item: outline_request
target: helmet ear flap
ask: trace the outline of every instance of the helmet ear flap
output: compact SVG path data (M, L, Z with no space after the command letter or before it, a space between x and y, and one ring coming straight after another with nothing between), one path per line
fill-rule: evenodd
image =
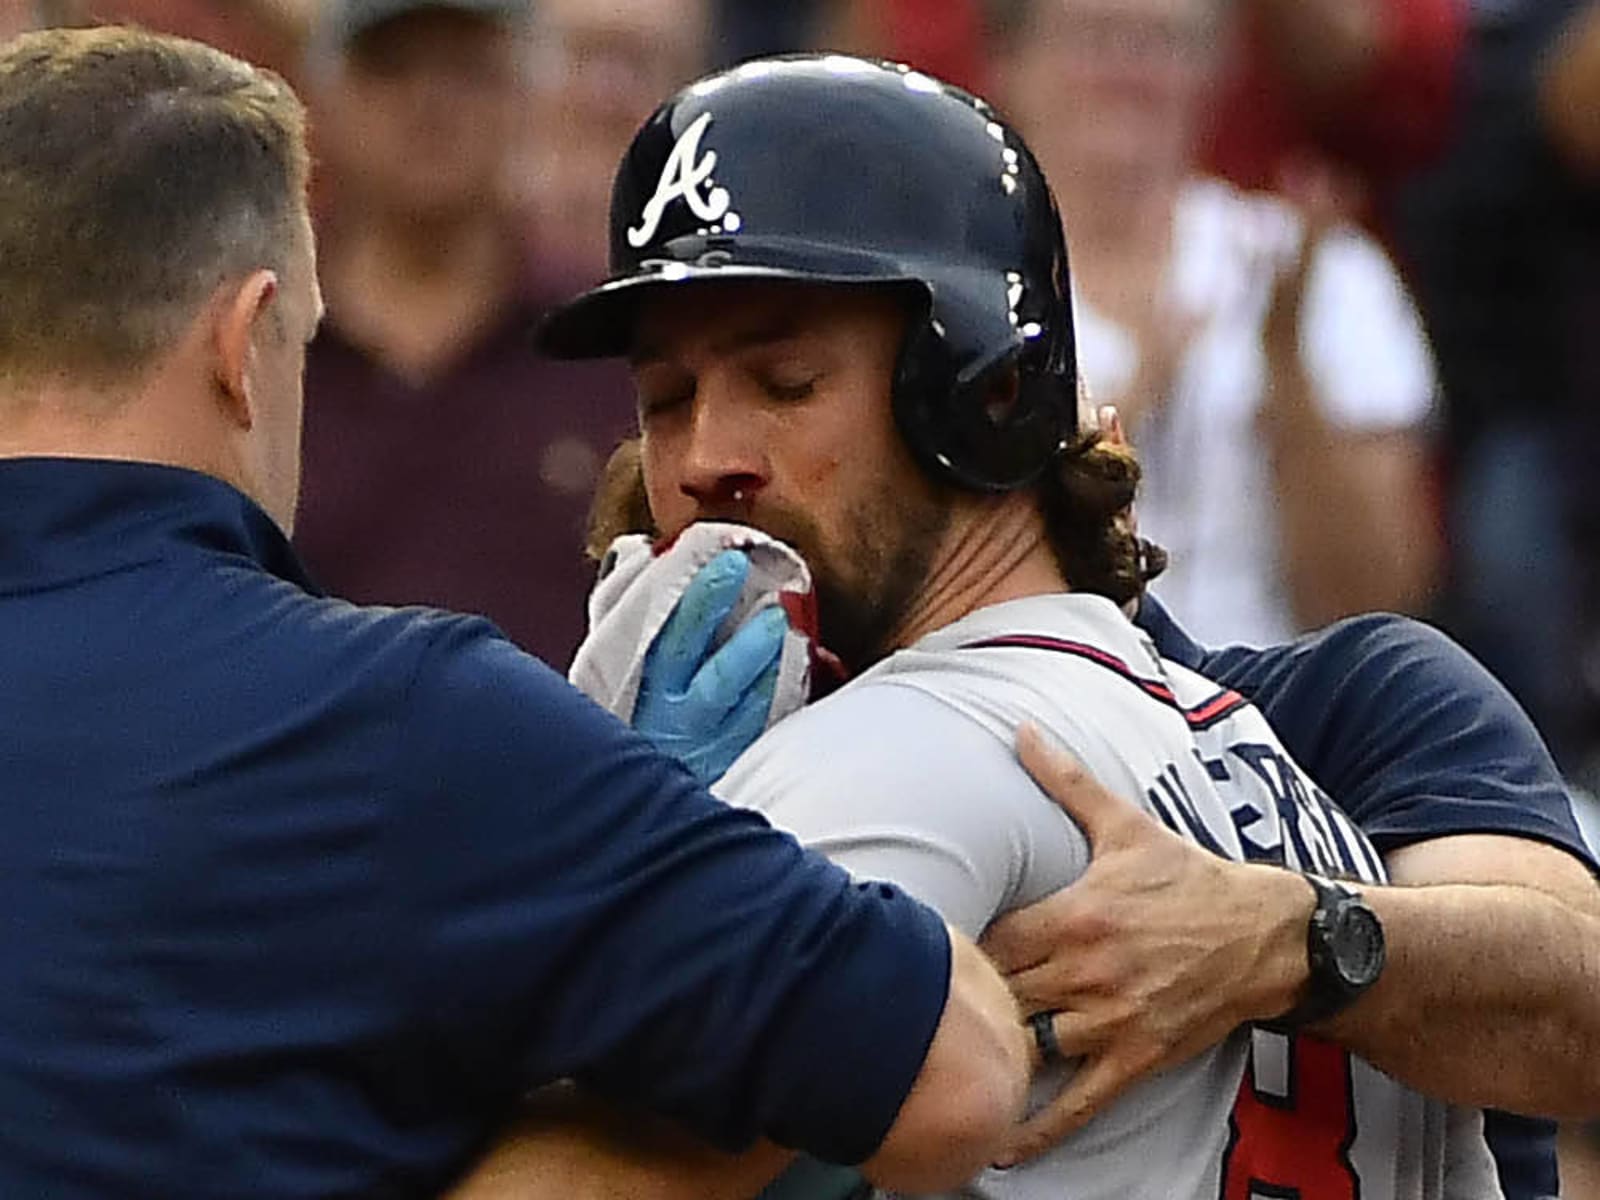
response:
M1059 379L1027 370L1021 348L1012 349L966 378L958 371L936 321L925 319L913 322L902 348L894 382L893 410L900 433L924 468L938 480L968 490L995 493L1019 489L1033 483L1059 455L1075 427L1075 397L1065 395Z

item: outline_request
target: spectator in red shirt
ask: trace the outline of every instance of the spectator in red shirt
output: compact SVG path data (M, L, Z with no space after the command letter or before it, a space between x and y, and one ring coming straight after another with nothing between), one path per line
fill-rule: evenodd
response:
M1461 0L1240 0L1235 55L1217 91L1216 111L1201 145L1204 166L1246 189L1276 189L1287 171L1309 162L1330 165L1351 176L1381 207L1388 189L1405 174L1429 162L1443 148L1455 113L1455 86L1466 37Z

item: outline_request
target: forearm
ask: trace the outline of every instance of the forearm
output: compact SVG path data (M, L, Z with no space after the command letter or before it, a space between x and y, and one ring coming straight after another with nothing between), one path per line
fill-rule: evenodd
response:
M1362 893L1384 924L1389 960L1377 984L1346 1011L1315 1029L1413 1088L1450 1102L1559 1116L1585 1116L1600 1112L1600 935L1600 919L1534 887L1508 884L1434 884L1415 887L1364 887ZM1271 988L1253 998L1259 1019L1288 1010L1298 1001L1306 979L1304 916L1299 906L1276 907L1260 938L1266 950L1262 975Z
M1528 887L1499 885L1439 885L1420 888L1385 888L1368 894L1387 931L1391 958L1379 983L1351 1009L1328 1023L1326 1032L1380 1068L1424 1092L1453 1102L1571 1118L1600 1112L1600 922Z
M1310 629L1354 613L1379 610L1415 613L1422 605L1434 582L1438 558L1437 540L1423 490L1421 452L1408 435L1401 433L1363 437L1336 429L1323 417L1314 400L1303 391L1299 395L1277 396L1261 420L1273 479L1281 561L1290 602L1299 624ZM1273 385L1281 389L1308 389L1301 371Z
M863 1174L880 1185L910 1192L947 1190L992 1162L1021 1116L1031 1070L1028 1041L1015 1000L989 961L969 940L951 929L952 975L949 1000L923 1067L880 1151L862 1167Z
M673 1200L747 1200L783 1171L794 1153L766 1143L742 1155L722 1154L657 1118L610 1109L567 1088L553 1088L536 1098L474 1168L447 1195L445 1200Z

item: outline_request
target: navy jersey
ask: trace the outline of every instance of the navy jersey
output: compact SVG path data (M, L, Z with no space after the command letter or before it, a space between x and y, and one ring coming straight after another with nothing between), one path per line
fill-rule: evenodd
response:
M1427 625L1390 614L1352 618L1284 645L1207 650L1191 640L1156 601L1144 598L1137 620L1165 655L1248 697L1263 711L1291 754L1383 851L1439 836L1481 832L1531 837L1563 848L1593 866L1559 774L1534 725L1506 690L1460 646ZM1532 1200L1558 1193L1554 1126L1551 1122L1490 1112L1485 1126L1508 1200Z
M527 1089L563 1077L676 1116L706 1138L732 1148L763 1134L841 1161L860 1161L881 1141L919 1069L947 994L950 946L941 921L889 887L861 886L751 813L725 808L632 733L479 620L417 610L364 609L312 595L277 527L233 488L192 472L139 464L37 459L0 462L0 1048L0 1195L12 1198L434 1196Z

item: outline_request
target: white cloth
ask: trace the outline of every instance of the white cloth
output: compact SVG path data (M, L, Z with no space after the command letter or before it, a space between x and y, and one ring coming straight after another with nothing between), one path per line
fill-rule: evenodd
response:
M1293 763L1258 710L1201 677L1157 656L1152 645L1109 600L1063 593L985 607L917 642L763 735L715 787L725 799L757 809L863 879L891 879L973 936L1000 913L1046 895L1082 875L1089 858L1084 836L1022 771L1011 746L1022 721L1039 724L1113 791L1136 800L1180 834L1229 856L1377 879L1383 870L1370 844ZM1296 1178L1262 1179L1279 1187L1358 1177L1363 1200L1501 1200L1478 1113L1426 1101L1360 1061L1332 1052L1335 1094L1290 1122L1302 1059L1290 1066L1282 1036L1240 1033L1219 1047L1141 1083L1051 1153L1024 1167L981 1175L959 1194L1008 1200L1187 1200L1249 1191L1241 1178L1225 1193L1221 1176L1247 1159L1233 1144L1230 1121L1247 1061L1256 1068L1257 1113L1271 1112L1266 1135ZM1040 1080L1037 1102L1061 1079Z
M1292 208L1271 196L1243 194L1218 181L1199 180L1184 189L1174 212L1173 253L1165 297L1175 319L1198 326L1177 365L1171 393L1152 418L1129 430L1146 470L1138 506L1141 532L1170 551L1172 565L1152 590L1197 639L1208 644L1278 642L1297 633L1281 574L1273 488L1264 444L1255 429L1266 383L1261 334L1275 279L1300 246L1304 225ZM1350 230L1328 237L1313 259L1303 313L1302 352L1316 399L1332 425L1352 432L1381 433L1415 429L1428 419L1436 388L1430 353L1417 314L1389 260L1370 238ZM1128 332L1078 298L1079 363L1092 394L1106 399L1125 392L1137 373L1141 351Z
M741 549L749 556L751 567L737 604L718 630L713 645L720 646L751 614L771 604L781 604L790 615L768 727L801 706L809 698L814 624L810 619L812 584L809 568L794 550L759 531L734 524L709 522L694 524L664 549L640 534L619 537L608 550L588 603L589 632L575 654L568 681L625 721L631 721L646 655L690 583L705 564L727 549Z

